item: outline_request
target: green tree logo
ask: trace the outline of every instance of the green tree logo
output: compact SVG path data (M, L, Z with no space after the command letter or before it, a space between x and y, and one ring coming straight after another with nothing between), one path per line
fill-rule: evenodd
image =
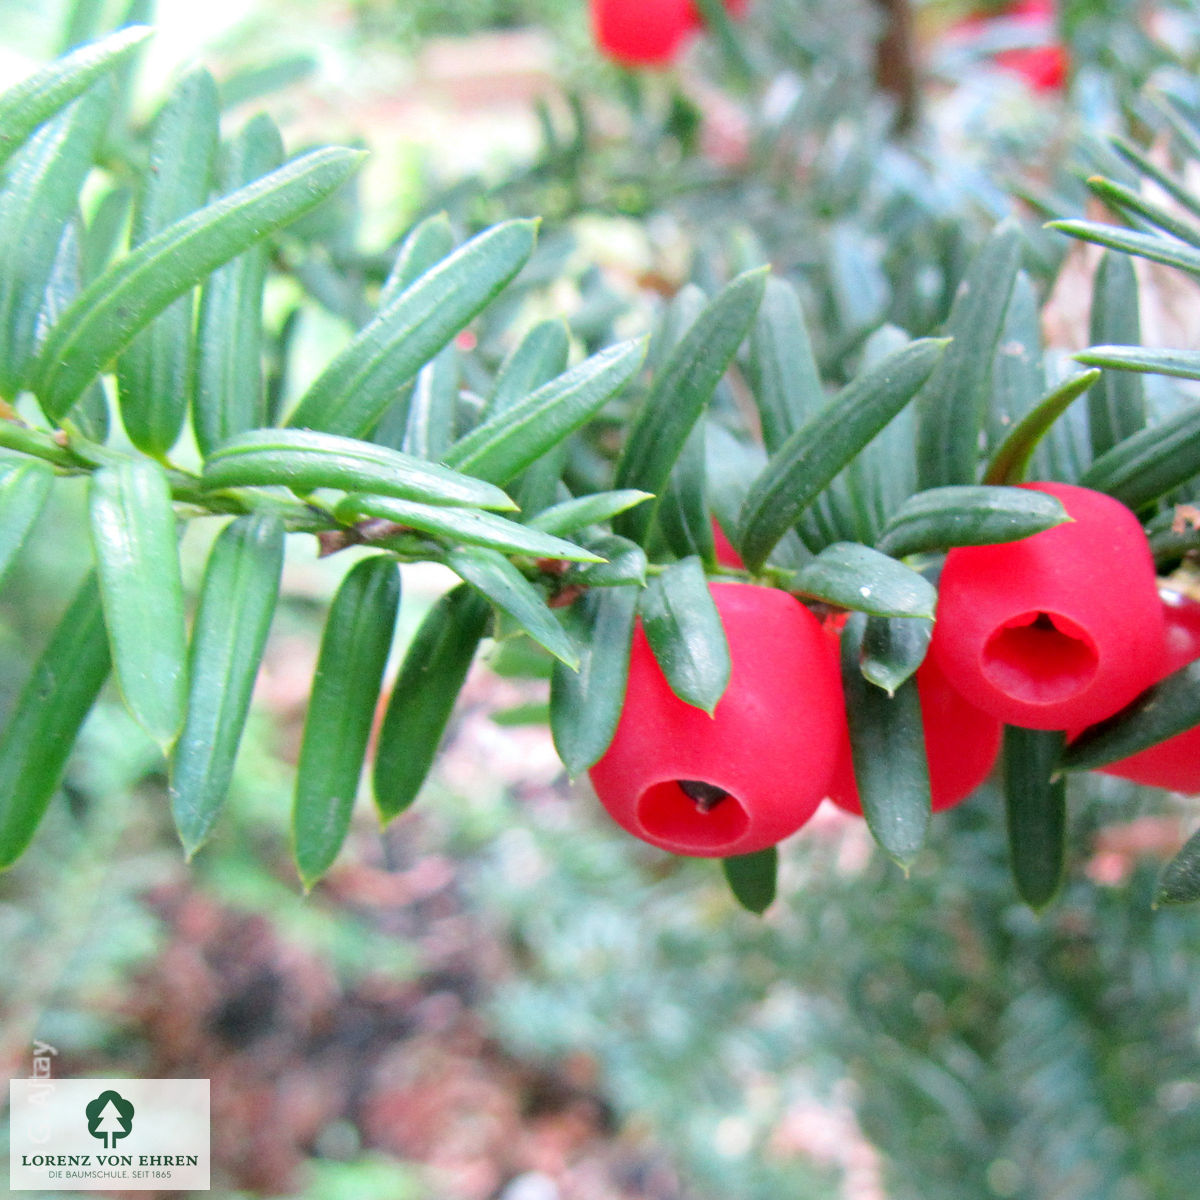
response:
M106 1149L113 1149L116 1141L129 1135L132 1129L135 1106L114 1090L106 1090L85 1106L89 1132L92 1136L103 1140Z

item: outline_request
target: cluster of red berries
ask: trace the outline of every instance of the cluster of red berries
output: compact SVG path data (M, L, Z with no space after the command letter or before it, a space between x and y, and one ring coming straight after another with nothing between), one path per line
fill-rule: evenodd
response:
M1200 603L1160 595L1146 534L1132 511L1107 495L1071 484L1025 484L1059 498L1071 521L1015 542L952 549L941 572L935 629L928 656L916 673L934 811L964 800L990 774L1000 747L1003 723L1074 734L1118 711L1153 683L1200 655ZM633 640L625 705L611 746L590 773L605 809L628 831L664 849L685 855L728 856L762 850L801 828L826 796L842 808L861 813L852 764L839 665L839 621L822 622L798 600L780 589L738 582L712 582L710 590L724 626L732 667L728 688L711 716L674 695L639 624ZM1140 783L1200 792L1200 731L1199 727L1105 769ZM720 554L730 564L737 554L725 541Z
M591 17L596 44L605 55L626 66L663 66L673 61L690 38L703 29L703 19L692 0L591 0ZM741 17L747 8L749 0L723 0L732 17Z

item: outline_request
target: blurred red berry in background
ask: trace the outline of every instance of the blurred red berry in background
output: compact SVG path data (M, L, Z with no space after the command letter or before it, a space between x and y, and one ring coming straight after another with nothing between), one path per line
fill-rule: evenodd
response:
M668 64L675 58L685 40L694 28L695 18L690 0L592 0L592 21L596 44L602 52L619 63L630 66L652 66Z
M929 775L933 811L942 811L963 801L987 778L999 753L1003 729L1002 722L973 706L951 687L936 661L928 656L916 673ZM862 809L854 774L848 735L841 750L829 798L841 809L861 815Z
M1042 92L1060 91L1065 86L1069 62L1065 48L1057 44L1047 46L1015 49L1000 52L995 59L997 65L1011 72L1021 75L1035 91Z
M1151 553L1144 531L1132 512L1113 498L1079 486L1056 483L1021 484L1057 497L1074 520L1012 543L955 548L948 553L939 583L939 600L931 650L952 686L974 705L1010 724L1039 729L1063 729L1095 723L1122 708L1159 676L1164 655L1164 622Z
M592 0L591 9L593 31L597 46L605 55L626 66L665 66L674 60L689 37L703 28L703 20L692 0ZM725 6L733 17L742 17L750 0L725 0Z
M692 856L729 856L763 849L794 833L811 817L827 792L845 733L844 705L835 645L810 611L782 590L738 583L714 583L709 586L724 626L732 664L730 682L712 717L674 695L655 658L639 622L635 630L625 704L612 744L590 773L596 793L612 817L630 833L666 850Z
M1057 39L1056 6L1053 0L1019 0L1004 7L977 14L956 23L947 32L951 38L972 41L1002 30L1009 31L1026 44L998 50L990 55L991 61L1003 70L1022 76L1032 89L1038 92L1060 91L1065 86L1069 65L1067 50Z

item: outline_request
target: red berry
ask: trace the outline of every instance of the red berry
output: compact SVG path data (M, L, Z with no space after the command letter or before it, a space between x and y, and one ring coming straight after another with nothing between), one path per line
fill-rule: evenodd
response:
M1051 0L1019 0L998 11L977 14L955 23L948 31L950 38L962 37L969 41L988 35L994 27L1002 25L1022 33L1022 40L1027 40L1029 44L995 52L991 57L998 67L1023 77L1032 89L1039 92L1060 91L1065 85L1069 64L1066 48L1056 40L1055 5Z
M692 0L592 0L592 25L597 46L609 57L627 66L660 66L669 64L678 54L688 37L703 28L703 20ZM725 0L726 7L734 18L741 18L750 0Z
M672 61L696 25L695 14L690 0L592 0L591 11L594 35L597 45L604 54L620 63L630 66L648 66L665 65Z
M950 686L935 660L928 656L916 674L930 781L932 810L942 811L965 800L988 776L998 755L1002 737L1002 723L970 704ZM862 809L854 774L848 735L844 743L830 791L830 799L846 811L861 815Z
M1193 794L1200 792L1200 726L1196 726L1161 743L1103 768L1103 772L1147 785ZM1163 592L1162 597L1166 628L1166 656L1158 677L1171 673L1200 657L1200 603L1179 593Z
M712 583L709 588L724 624L732 665L730 682L712 717L676 697L658 665L639 622L634 634L626 700L612 744L590 773L596 793L612 817L630 833L666 850L692 856L728 856L764 849L796 831L812 816L828 789L846 724L835 645L806 607L781 590L740 583Z
M997 65L1010 72L1021 75L1033 90L1040 92L1061 91L1066 81L1069 62L1065 48L1057 43L1045 46L1016 48L997 53L995 60Z
M1038 729L1065 729L1102 720L1129 702L1158 676L1163 658L1163 619L1152 558L1145 534L1132 512L1110 496L1074 485L1041 483L1020 485L1056 495L1074 520L1012 543L958 548L949 551L940 579L937 617L931 649L952 686L977 707L1011 724Z

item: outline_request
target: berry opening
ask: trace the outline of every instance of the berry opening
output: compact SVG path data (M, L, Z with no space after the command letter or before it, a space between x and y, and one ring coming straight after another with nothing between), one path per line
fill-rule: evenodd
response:
M647 834L691 852L714 852L743 838L749 826L749 817L738 798L716 785L696 780L668 780L648 787L638 800L637 819Z
M1081 693L1090 685L1098 670L1099 658L1095 643L1085 629L1061 614L1033 611L1011 619L993 633L984 646L981 665L985 676L993 686L1008 695L1028 703L1060 703Z

